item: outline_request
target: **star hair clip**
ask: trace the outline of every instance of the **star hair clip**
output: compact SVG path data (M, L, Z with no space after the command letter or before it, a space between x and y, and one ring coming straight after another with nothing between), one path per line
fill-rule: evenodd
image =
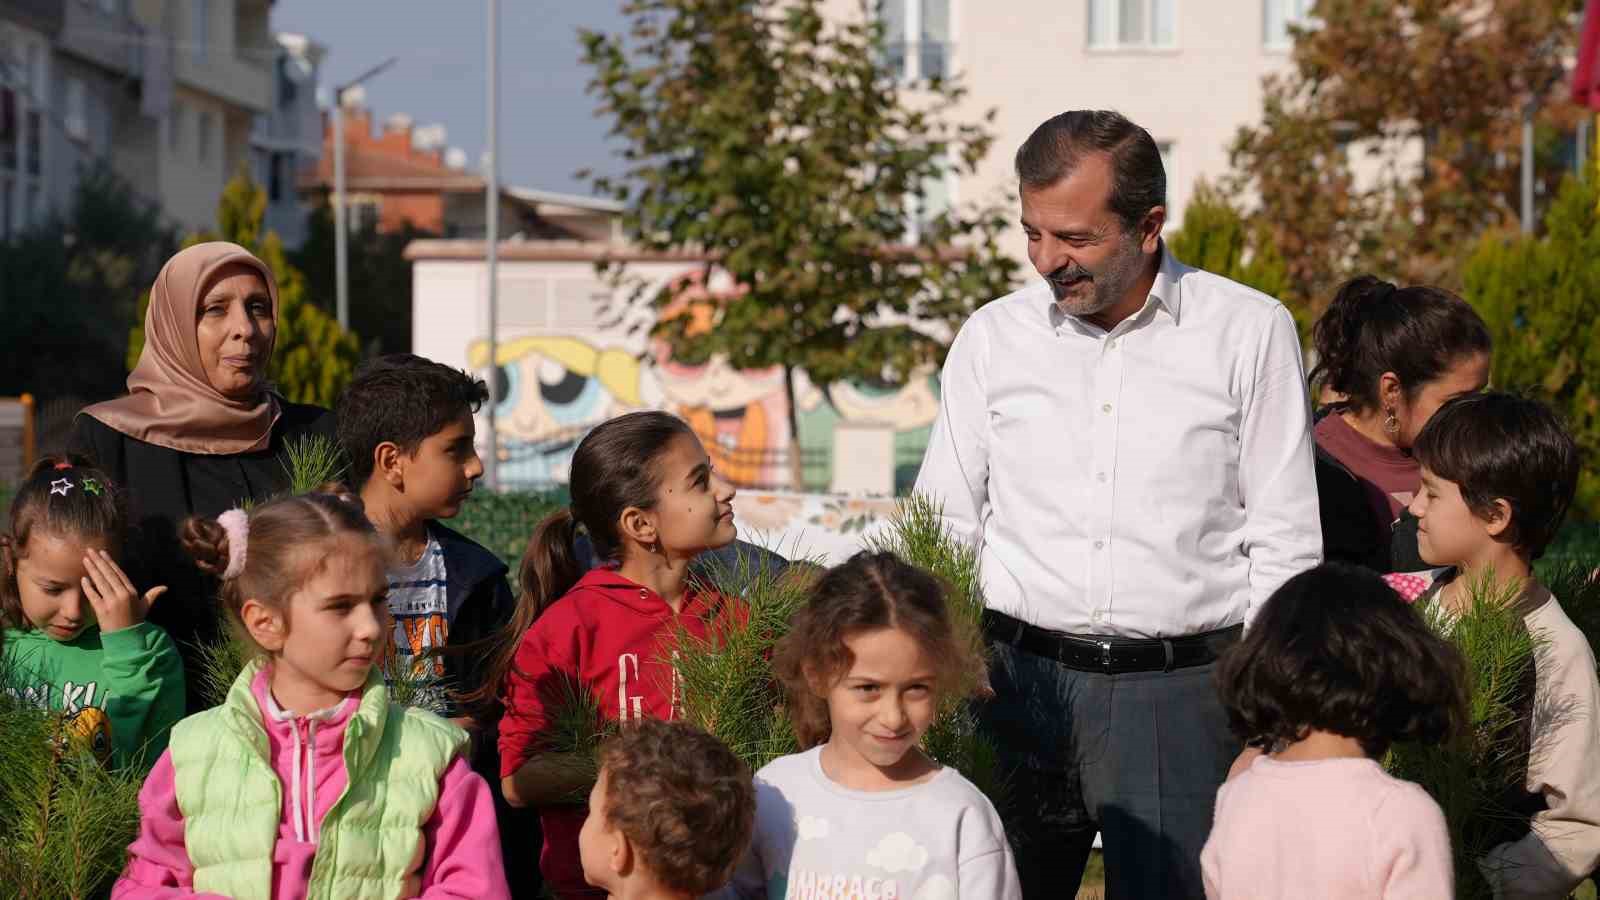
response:
M67 496L70 489L74 487L73 483L67 478L62 478L51 481L51 487L50 494L53 495Z
M93 496L101 496L104 490L101 484L95 479L86 477L81 480L82 489L87 493Z

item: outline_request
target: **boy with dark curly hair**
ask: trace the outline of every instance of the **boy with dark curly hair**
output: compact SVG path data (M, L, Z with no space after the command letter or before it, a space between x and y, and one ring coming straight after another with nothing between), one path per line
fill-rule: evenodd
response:
M755 795L750 769L719 740L687 722L643 719L628 724L601 749L601 771L589 797L589 815L578 837L585 880L616 898L696 898L724 885L750 842L755 816Z

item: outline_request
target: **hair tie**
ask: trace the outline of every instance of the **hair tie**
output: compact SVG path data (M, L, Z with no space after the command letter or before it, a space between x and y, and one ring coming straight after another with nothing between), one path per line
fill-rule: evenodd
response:
M56 463L53 468L56 470L67 470L72 468L72 462L64 460Z
M226 567L221 576L225 580L237 578L242 572L245 566L249 527L247 514L243 509L235 508L222 513L216 520L226 533L228 540L228 559Z

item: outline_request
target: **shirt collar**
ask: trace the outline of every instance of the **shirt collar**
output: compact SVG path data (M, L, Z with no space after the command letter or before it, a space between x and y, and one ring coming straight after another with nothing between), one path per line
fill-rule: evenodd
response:
M1129 318L1138 318L1149 304L1166 310L1175 325L1180 325L1182 265L1170 252L1162 239L1159 251L1160 263L1145 306ZM1081 329L1093 328L1078 317L1062 313L1046 283L1047 320L1052 327L1064 323L1070 323Z

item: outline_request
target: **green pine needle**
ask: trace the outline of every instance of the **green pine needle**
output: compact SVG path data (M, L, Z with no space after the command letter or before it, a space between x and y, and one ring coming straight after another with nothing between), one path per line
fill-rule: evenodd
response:
M320 434L306 434L287 441L281 462L290 478L289 494L298 495L312 491L325 484L336 481L342 477L347 467L343 451L336 442Z
M1506 806L1507 789L1524 783L1528 762L1528 719L1535 702L1534 664L1541 645L1528 631L1514 605L1523 587L1518 581L1498 586L1491 572L1466 584L1469 599L1461 616L1450 615L1436 599L1422 603L1421 611L1431 626L1454 643L1466 659L1469 696L1469 725L1465 734L1444 745L1401 744L1392 749L1385 763L1391 773L1422 785L1442 807L1449 828L1455 862L1457 898L1487 898L1492 895L1478 868L1477 859L1527 826L1529 820Z
M86 750L59 743L60 714L26 705L3 687L13 682L0 670L0 881L6 896L27 900L81 899L105 895L125 863L126 848L136 836L140 817L137 799L142 782L142 772L107 770Z

